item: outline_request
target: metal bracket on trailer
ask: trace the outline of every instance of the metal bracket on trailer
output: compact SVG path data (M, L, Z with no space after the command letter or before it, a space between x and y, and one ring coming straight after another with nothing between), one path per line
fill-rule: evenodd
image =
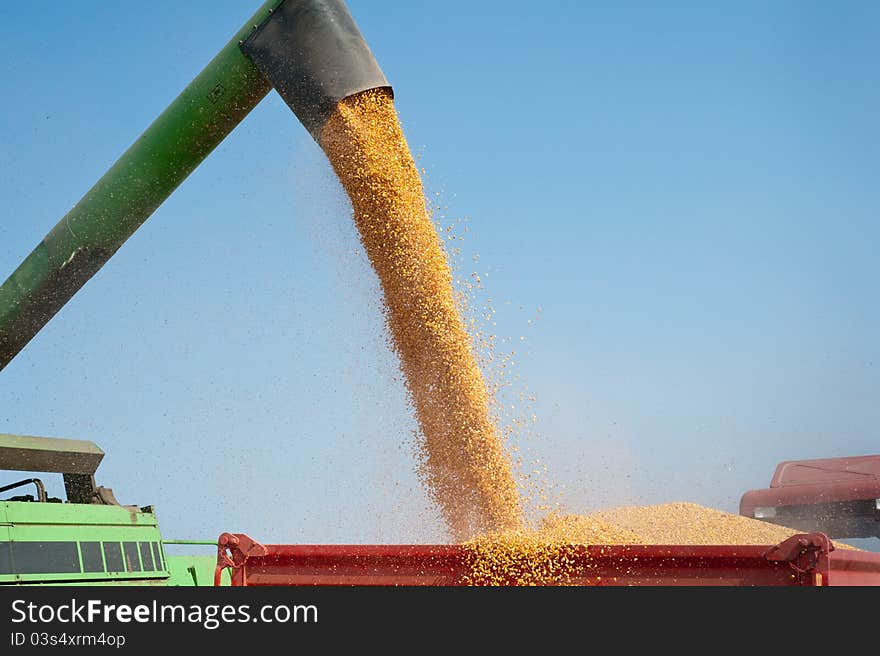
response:
M785 562L799 575L807 579L805 583L809 585L822 585L826 583L824 572L828 571L828 556L835 548L830 539L824 533L812 533L795 535L768 550L764 556L768 561Z
M231 569L232 578L241 578L241 585L245 585L243 577L239 577L240 572L249 557L256 556L256 557L268 555L268 549L245 534L239 534L223 533L218 540L218 558L215 573L214 586L221 586L221 577L223 569Z

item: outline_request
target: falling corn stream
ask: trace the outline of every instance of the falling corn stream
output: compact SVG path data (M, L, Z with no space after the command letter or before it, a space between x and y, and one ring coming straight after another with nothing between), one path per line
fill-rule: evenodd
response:
M408 147L390 94L381 88L357 94L340 102L322 130L320 143L351 200L360 237L381 284L385 313L393 347L398 355L421 432L422 476L455 539L465 539L487 531L513 529L521 525L521 513L515 480L498 431L490 417L488 391L473 354L471 341L455 302L450 265L426 205L420 175Z
M386 320L393 350L397 353L419 425L423 480L454 538L464 544L468 559L468 582L477 585L518 584L564 584L572 574L574 544L777 544L797 531L689 503L615 509L587 515L548 514L534 526L527 526L510 460L490 412L490 395L473 353L473 345L455 301L451 268L426 204L421 178L405 139L390 93L379 88L351 96L340 102L321 132L320 143L352 202L358 233L381 284Z

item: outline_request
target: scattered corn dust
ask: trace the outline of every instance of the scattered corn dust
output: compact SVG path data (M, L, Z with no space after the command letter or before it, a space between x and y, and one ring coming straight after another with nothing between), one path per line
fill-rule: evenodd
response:
M488 390L472 352L472 345L454 298L451 270L444 249L427 209L421 179L403 134L390 94L381 88L354 95L340 102L324 126L319 141L351 201L360 238L380 282L392 347L397 353L422 436L421 473L431 496L435 499L453 536L460 541L487 531L517 528L521 522L519 498L508 455L490 415Z

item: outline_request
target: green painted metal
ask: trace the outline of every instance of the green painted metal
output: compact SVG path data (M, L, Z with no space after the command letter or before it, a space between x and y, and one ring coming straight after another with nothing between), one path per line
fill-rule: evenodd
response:
M165 584L169 586L188 586L213 587L217 558L216 553L211 555L171 555L167 556L170 575ZM229 586L231 582L231 576L228 569L221 573L221 586Z
M33 525L38 526L79 525L94 527L131 527L159 529L155 514L139 510L136 506L118 506L58 503L14 502L0 502L0 525L7 522L18 527Z
M267 0L209 64L58 224L0 287L0 371L122 245L135 231L257 104L270 91L270 84L251 61L240 51L239 45L283 0Z
M130 507L77 504L21 502L0 502L0 585L148 585L171 586L213 586L216 554L168 555L164 544L216 546L216 541L183 540L166 542L162 540L155 514ZM85 548L100 543L101 571L88 571ZM121 566L113 567L109 553L114 548L121 557ZM59 548L71 558L65 559L52 554ZM27 563L20 562L17 554L28 554ZM220 584L229 585L228 573Z
M155 515L129 507L77 504L21 502L0 502L0 584L61 583L97 581L106 582L121 582L137 580L167 580L169 576L161 543L161 536ZM95 572L84 571L82 544L100 542L104 571ZM146 563L141 555L140 544L158 545L160 562ZM53 560L53 548L60 546L71 550L76 559L71 567L70 561L60 557ZM109 560L111 547L119 549L122 565L115 568ZM27 555L30 567L16 556L16 552ZM150 546L150 560L157 547ZM126 551L132 543L136 546L131 552ZM38 571L31 571L36 561Z
M0 470L11 470L82 474L94 474L104 456L104 452L93 442L89 441L4 434L0 434Z
M71 502L68 488L68 502L0 501L0 585L150 585L177 586L214 585L217 540L162 540L156 516L151 507L126 506ZM34 472L72 472L93 475L105 453L93 442L87 441L0 434L0 468ZM203 547L193 554L171 555L166 554L165 543L178 548ZM229 585L229 575L221 579L221 584Z

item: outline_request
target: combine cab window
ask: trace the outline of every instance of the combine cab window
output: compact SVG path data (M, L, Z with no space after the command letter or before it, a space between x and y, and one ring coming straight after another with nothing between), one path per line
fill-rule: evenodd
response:
M12 560L15 572L19 574L57 573L81 573L80 560L76 542L38 542L17 542L11 543Z
M122 555L122 550L120 544L116 542L104 542L103 545L107 569L108 572L126 572Z
M154 564L154 560L151 551L149 542L139 542L139 548L144 571L153 571L157 569Z
M131 572L139 572L142 570L138 552L137 542L124 542L123 547L126 564L126 571Z
M11 544L7 542L0 542L0 574L13 574L11 558Z
M104 564L101 550L101 546L99 542L81 542L80 547L82 558L83 572L104 572Z
M153 541L152 546L155 555L154 559L158 569L165 570L167 569L161 547L159 543Z

